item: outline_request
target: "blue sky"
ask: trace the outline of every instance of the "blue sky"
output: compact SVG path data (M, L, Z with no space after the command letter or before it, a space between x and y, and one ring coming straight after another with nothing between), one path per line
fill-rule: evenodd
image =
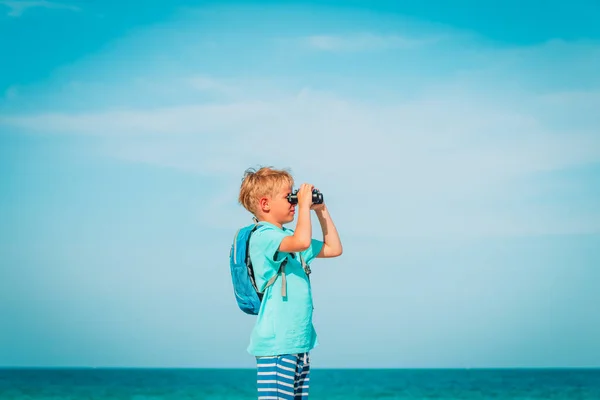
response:
M259 165L290 167L298 182L309 181L321 189L342 236L345 252L340 259L314 261L315 324L321 344L313 353L314 367L600 367L600 319L595 305L600 303L600 143L600 4L592 1L550 2L402 2L239 2L69 2L1 0L0 5L0 359L0 366L254 367L253 359L245 352L253 320L236 308L226 259L234 232L252 219L235 200L244 168Z

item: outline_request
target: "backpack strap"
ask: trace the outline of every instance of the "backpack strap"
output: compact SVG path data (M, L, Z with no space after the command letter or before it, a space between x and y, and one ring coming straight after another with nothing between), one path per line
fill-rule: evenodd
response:
M259 223L257 219L253 218L255 222L254 226L247 238L246 243L246 258L245 262L247 267L249 276L251 281L251 283L255 290L258 294L259 298L262 299L262 293L259 292L255 279L254 272L250 258L250 253L249 248L250 238L255 231L259 228Z
M299 257L303 268L308 278L311 273L311 270L309 266L305 261L303 257L301 252L298 252Z
M286 285L287 287L286 280L285 267L287 263L287 257L283 260L279 270L272 278L270 278L265 286L265 290L270 286L274 284L274 283L277 279L277 278L280 272L281 273L282 279L282 287L281 291L282 297L286 297L287 296Z
M265 290L275 282L280 272L281 273L282 279L282 286L281 293L282 297L287 297L287 285L286 280L285 267L287 263L287 257L283 261L281 266L277 274L272 277L267 283L265 287ZM309 265L304 261L304 259L302 255L299 251L298 254L303 268L308 278L310 279L309 274L310 276L311 272Z
M281 272L282 280L282 287L281 291L282 297L286 297L287 295L285 267L287 263L287 256L282 262L281 266L278 272L273 277L268 280L263 292L270 286L274 284L278 276ZM303 268L308 278L310 279L311 270L309 266L305 261L301 253L302 252L297 252L299 257Z

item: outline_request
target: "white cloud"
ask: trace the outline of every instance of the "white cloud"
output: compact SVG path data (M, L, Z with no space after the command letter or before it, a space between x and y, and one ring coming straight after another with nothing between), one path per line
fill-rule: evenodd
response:
M515 234L596 231L600 226L600 215L579 219L535 209L526 198L535 193L535 187L516 193L515 183L539 173L600 161L599 139L596 130L555 130L545 127L545 117L566 106L567 95L557 104L545 101L549 96L522 96L509 106L464 94L458 99L442 92L403 103L380 105L362 103L309 90L304 90L295 95L264 101L182 106L148 110L101 112L78 114L60 113L4 118L0 123L45 132L97 135L105 137L105 151L111 156L134 162L141 162L194 172L235 183L247 166L258 164L290 166L304 177L317 180L341 206L342 212L352 214L355 207L362 208L360 197L372 199L381 205L354 218L358 225L372 223L372 218L385 219L392 225L400 225L399 231L416 235L473 234ZM214 203L212 215L224 215L228 205L219 201ZM350 192L360 199L345 204ZM503 209L503 202L518 205L510 210ZM225 188L230 199L235 199L234 193ZM598 94L591 94L584 99L596 98Z
M8 15L12 17L18 17L22 16L25 11L29 9L36 8L63 9L74 11L80 11L80 7L42 0L40 1L22 1L0 0L0 4L4 5L10 9Z
M463 168L462 175L474 173L469 165L484 165L488 175L507 176L544 169L560 168L575 163L594 161L600 151L592 145L597 138L596 130L559 132L544 127L544 119L565 107L581 106L579 101L599 100L599 93L573 93L520 97L510 107L491 101L485 102L476 94L471 98L464 92L460 98L452 97L451 93L429 94L425 97L395 104L367 104L306 89L296 94L265 101L239 101L135 110L80 113L44 113L21 116L4 116L0 123L33 130L49 132L148 138L159 141L185 137L185 141L194 137L202 142L230 144L233 138L248 145L254 142L262 143L256 154L265 155L303 139L308 142L317 141L339 156L338 162L345 166L353 164L354 160L347 159L342 144L359 144L363 156L372 158L375 152L382 156L373 160L379 165L400 170L407 166L398 163L437 164L446 160L447 169ZM537 115L526 109L530 104L535 104ZM174 163L183 161L180 157L174 157ZM203 168L204 161L198 160L198 167ZM242 153L246 149L230 150Z
M363 34L343 35L315 35L309 36L301 40L304 43L311 48L324 51L362 51L392 49L405 49L418 47L436 42L440 39L435 38L421 39L396 35L382 35L370 33L361 33Z
M195 76L189 79L189 82L193 88L201 91L205 91L228 95L232 95L237 93L236 88L230 84L224 82L220 80L207 76L199 75L200 76Z

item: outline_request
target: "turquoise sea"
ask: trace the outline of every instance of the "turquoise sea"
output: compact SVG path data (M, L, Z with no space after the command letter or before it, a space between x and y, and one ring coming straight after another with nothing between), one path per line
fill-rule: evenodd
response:
M311 371L311 399L435 399L439 400L466 399L600 399L600 369L387 369L383 370L365 369L315 369ZM0 400L7 400L168 400L190 400L194 399L229 400L255 399L255 371L250 369L15 369L0 369Z

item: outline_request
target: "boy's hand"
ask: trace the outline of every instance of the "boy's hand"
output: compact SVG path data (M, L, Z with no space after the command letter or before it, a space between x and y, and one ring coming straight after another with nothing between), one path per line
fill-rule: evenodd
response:
M311 207L312 203L312 195L313 185L312 185L305 183L300 186L300 187L297 194L298 200L298 207L304 208L306 206Z
M311 206L311 210L320 211L324 210L325 208L325 204L323 203L319 204L314 204Z
M320 211L325 209L325 204L324 202L320 204L312 204L311 206L311 210ZM311 203L312 201L312 196L311 198Z

